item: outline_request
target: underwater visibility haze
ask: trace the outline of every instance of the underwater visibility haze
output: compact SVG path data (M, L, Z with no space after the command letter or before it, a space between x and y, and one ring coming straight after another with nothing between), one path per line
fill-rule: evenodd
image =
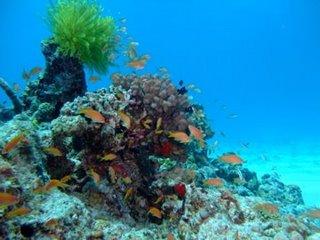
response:
M70 0L30 1L15 0L0 2L0 239L205 239L274 239L281 240L299 239L320 240L320 93L320 2L316 0L271 0L267 1L227 0L165 0L159 1L133 0Z

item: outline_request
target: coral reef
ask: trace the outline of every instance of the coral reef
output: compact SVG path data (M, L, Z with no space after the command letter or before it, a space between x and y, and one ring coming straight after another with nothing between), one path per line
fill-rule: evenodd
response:
M105 73L110 65L113 61L113 56L116 45L116 27L113 18L109 17L102 17L102 8L95 2L87 0L59 0L56 4L50 8L48 16L49 24L53 33L54 41L59 47L60 52L65 55L77 58L85 65L94 70L101 73Z
M86 86L84 70L82 65L78 59L69 56L65 56L59 52L58 45L49 41L44 41L42 44L42 52L45 57L46 63L46 67L44 73L40 75L36 81L30 81L22 98L26 109L36 116L35 117L39 122L44 121L49 121L57 117L61 108L65 102L72 101L75 97L83 95L86 91L87 87Z
M206 154L207 148L203 141L196 136L206 139L212 136L212 131L208 125L202 108L188 100L186 93L182 94L171 82L169 78L150 74L139 76L135 74L123 75L116 73L112 78L113 82L108 89L100 89L95 92L88 92L63 105L57 119L34 123L34 117L26 112L18 115L12 120L0 127L0 144L3 150L0 159L0 191L19 196L19 202L5 208L0 213L0 236L4 238L15 238L32 237L36 239L58 238L69 239L166 239L172 236L176 239L218 239L224 237L228 239L315 239L316 222L301 214L305 209L299 188L284 184L274 175L264 175L260 181L254 173L238 164L230 164L217 159L209 159ZM46 111L50 111L51 104L42 103L37 113L40 119ZM203 181L210 178L221 179L221 185L205 186ZM18 209L28 209L13 218L11 212ZM189 129L191 125L198 129L194 137ZM13 139L23 139L18 142L12 145ZM235 153L223 156L236 157ZM16 138L22 134L24 138Z
M0 78L0 85L13 100L14 108L8 115L13 119L0 125L0 239L183 239L187 240L200 239L310 239L319 239L319 209L308 210L304 205L301 191L298 187L282 183L276 175L266 174L259 180L257 174L244 167L244 160L235 153L226 153L215 159L209 159L207 142L214 134L208 123L203 106L191 101L183 84L176 88L167 74L113 74L111 86L87 93L83 63L100 72L105 72L110 64L115 47L115 27L112 18L102 18L99 6L86 0L61 0L48 11L54 37L42 43L42 51L46 59L46 68L37 80L29 83L21 104L19 100Z

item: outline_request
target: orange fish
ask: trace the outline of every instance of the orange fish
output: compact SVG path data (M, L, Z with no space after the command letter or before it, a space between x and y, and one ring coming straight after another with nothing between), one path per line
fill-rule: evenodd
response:
M100 182L101 178L99 174L97 173L92 169L90 169L89 172L90 175L93 179L96 184Z
M117 157L117 155L112 153L109 153L105 155L100 159L107 161L111 161L116 159Z
M160 116L157 120L156 124L156 128L155 132L156 134L160 134L164 131L162 130L160 130L160 128L162 123L162 119Z
M48 220L44 225L45 227L50 228L55 228L59 223L59 221L58 220L53 218L53 219Z
M168 233L167 236L167 240L174 240L174 235L172 233Z
M130 188L126 190L126 195L125 193L124 200L126 201L131 198L134 192L133 188L131 186Z
M316 209L311 209L304 213L303 215L309 218L316 219L320 219L320 208L314 208Z
M22 134L22 133L14 137L6 144L2 150L2 154L6 154L10 152L15 148L22 142L26 142L27 144L27 140L24 134Z
M143 56L137 59L131 61L127 64L128 66L137 70L140 70L144 68L145 66L145 65L150 58L150 56L148 55L143 55Z
M161 203L161 201L162 203L164 199L164 195L160 195L156 200L156 201L153 203L157 205Z
M169 132L169 136L170 138L174 138L175 141L177 141L181 143L185 143L185 144L189 142L190 140L189 136L184 132L178 131L171 131L173 132Z
M162 219L162 215L161 211L157 208L153 207L151 207L148 212L149 214L157 218Z
M24 70L23 70L22 74L22 78L27 81L30 80L31 76L30 73Z
M152 120L150 119L146 119L146 120L142 122L142 125L145 127L143 128L150 129L150 125L152 122Z
M89 79L90 82L95 83L101 80L101 77L99 76L91 76Z
M121 120L124 124L124 126L128 129L130 129L131 125L131 120L130 116L129 116L125 113L123 111L119 111L118 113Z
M14 209L10 211L5 214L5 218L10 219L11 219L15 217L22 216L29 214L31 211L31 209L24 207L19 207L21 208Z
M225 163L234 165L238 165L243 163L243 161L240 157L233 153L229 153L231 154L225 154L220 157L219 160Z
M206 179L203 181L204 185L208 186L212 186L221 187L223 184L223 182L221 178L208 178L210 179Z
M37 188L32 191L36 193L41 193L48 192L54 188L60 187L63 188L71 186L67 184L66 184L59 180L55 179L51 179L48 183L43 186Z
M204 147L204 142L203 135L200 129L199 129L192 125L188 125L188 128L191 134L192 135L193 135L196 140L199 141L201 147Z
M59 157L63 156L63 154L58 148L54 147L46 147L48 148L44 148L44 151L49 154L55 157Z
M4 205L8 206L16 204L19 202L19 198L18 197L8 193L2 192L0 192L0 205Z
M41 72L42 70L42 68L40 67L36 67L38 66L34 67L30 70L30 75L35 75Z
M106 123L106 120L104 116L99 112L91 108L85 108L81 110L80 109L80 114L84 114L85 116L86 117L90 119L95 122L100 123Z
M59 180L63 183L65 183L71 180L72 178L72 176L71 175L67 175L65 176Z
M63 188L71 186L67 184L66 184L59 180L55 179L51 179L44 187L45 190L48 191L49 191L54 188L58 187Z

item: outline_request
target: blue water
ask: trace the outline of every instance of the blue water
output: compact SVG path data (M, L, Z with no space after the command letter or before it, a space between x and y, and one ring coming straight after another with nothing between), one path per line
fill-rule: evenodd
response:
M142 72L156 72L159 67L164 66L168 68L173 79L177 82L182 79L186 83L193 83L203 90L201 94L193 93L195 99L204 105L211 123L217 134L213 141L219 141L219 151L239 151L247 160L248 164L260 174L277 169L286 183L295 183L302 187L307 204L319 205L320 161L320 30L320 2L316 0L270 0L266 1L250 0L183 0L164 0L160 1L126 0L120 1L116 0L100 1L105 9L105 13L116 18L126 17L129 35L139 42L139 52L150 54L151 60ZM45 64L40 50L40 41L49 37L50 33L44 20L49 1L37 0L31 1L14 0L0 2L0 75L12 84L17 81L23 89L24 83L21 77L22 70ZM109 83L107 75L103 81L95 85L90 85L90 91L105 86ZM114 67L110 72L120 71L122 67ZM7 100L2 91L0 101ZM249 143L249 148L243 148L242 143ZM237 118L230 118L229 114L238 114ZM224 132L226 137L221 136L220 131Z

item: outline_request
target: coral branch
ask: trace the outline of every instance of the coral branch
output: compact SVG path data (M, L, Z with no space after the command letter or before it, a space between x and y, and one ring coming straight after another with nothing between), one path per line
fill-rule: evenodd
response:
M14 109L13 109L16 114L17 114L22 112L23 106L22 104L14 92L9 86L7 82L2 78L0 76L0 86L4 91L13 103Z

